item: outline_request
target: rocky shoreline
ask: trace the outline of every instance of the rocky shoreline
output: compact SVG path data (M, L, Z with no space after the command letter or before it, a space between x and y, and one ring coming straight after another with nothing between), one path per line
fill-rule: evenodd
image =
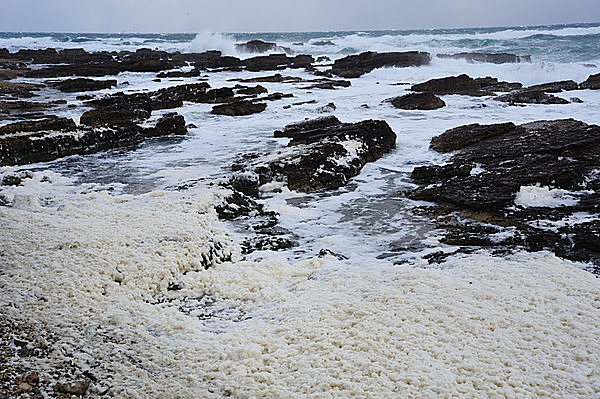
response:
M238 49L254 54L276 51L281 54L255 55L245 59L223 55L218 51L186 53L149 50L89 53L81 49L0 51L0 167L50 161L76 154L89 154L115 148L130 149L156 137L185 136L191 128L179 109L188 104L207 104L215 117L251 117L294 95L270 91L260 84L280 83L303 89L336 93L352 86L361 76L381 67L414 68L429 66L433 56L424 52L368 52L342 57L326 65L308 55L296 55L289 49L270 42L253 41L238 44ZM415 212L427 213L442 235L441 242L453 250L428 254L425 259L434 264L455 253L469 253L482 248L500 251L550 251L563 258L588 263L593 273L600 274L600 126L569 119L531 121L527 123L470 124L449 129L431 140L430 150L450 156L447 164L414 166L409 178L418 187L404 195L415 202ZM402 132L394 131L384 119L366 119L348 124L331 115L284 125L269 137L279 140L276 149L266 153L245 152L230 166L228 174L220 183L230 194L214 206L219 219L238 224L247 236L241 246L243 255L262 250L285 250L298 244L295 232L278 227L279 215L260 203L262 190L269 185L307 193L338 190L360 174L367 163L375 162L396 149L396 143ZM465 74L409 83L411 92L390 98L375 106L430 112L449 107L443 96L460 95L511 106L580 104L581 100L573 97L568 100L553 94L576 90L600 90L600 74L592 74L585 82L559 81L525 87L522 83L503 81L491 76L474 78ZM6 363L1 373L0 398L18 395L33 397L83 397L95 377L67 365L57 365L56 375L42 375L34 368ZM1 358L46 356L53 346L37 342L34 327L1 317L0 324ZM122 73L145 73L159 81L192 78L194 83L175 84L152 91L127 92L125 83L113 78ZM474 63L531 63L531 57L511 54L458 53L436 55L440 60L459 59ZM221 87L213 87L203 78L206 72L241 73ZM3 177L0 187L20 187L32 174L23 169ZM77 100L46 102L43 93L78 94ZM291 68L300 69L315 76L309 79L285 75L283 71ZM333 102L319 108L319 112L330 113L337 109ZM0 207L10 207L14 204L0 192ZM60 111L76 109L77 118L63 117ZM281 109L317 102L303 99ZM265 72L263 76L246 77L246 72ZM334 43L323 41L314 46L328 46Z

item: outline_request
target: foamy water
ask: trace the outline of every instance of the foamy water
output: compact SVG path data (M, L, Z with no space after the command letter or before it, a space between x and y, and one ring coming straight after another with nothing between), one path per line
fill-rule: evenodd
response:
M448 156L428 150L429 140L447 129L468 123L527 122L542 119L572 118L600 125L600 93L588 89L557 94L562 98L580 97L582 104L509 106L486 97L442 96L447 106L435 111L404 111L393 108L385 99L407 93L410 84L448 75L492 76L529 85L571 78L579 83L598 70L600 55L597 42L590 52L578 55L570 40L595 38L599 27L574 27L450 32L279 34L264 35L264 40L336 59L348 49L389 51L438 49L434 52L477 51L470 39L493 40L484 45L502 52L529 45L532 36L542 35L568 38L552 48L529 48L533 63L495 65L436 59L427 67L378 69L352 82L351 87L333 91L303 88L306 84L260 83L271 92L293 93L294 97L270 103L264 113L238 118L211 115L209 104L187 104L175 110L196 126L186 136L151 140L129 151L116 150L21 167L0 169L0 175L24 169L35 169L34 179L24 179L24 186L0 188L10 207L0 207L1 311L13 318L22 318L60 335L57 352L33 365L46 374L60 361L71 357L80 370L88 370L101 381L91 386L90 396L108 389L113 397L447 397L599 397L599 281L579 264L562 260L549 253L517 253L506 258L481 251L431 266L421 257L426 253L454 250L440 243L431 220L413 211L416 204L401 194L414 186L408 175L416 165L446 163ZM262 202L280 214L280 226L295 232L299 246L279 253L263 251L243 257L238 246L244 236L234 225L218 221L213 206L228 193L212 184L227 175L232 161L249 152L269 152L287 145L287 139L273 139L273 132L289 123L324 115L317 109L334 101L336 117L345 122L385 119L398 136L396 150L368 166L344 188L327 193L301 194L275 183L263 187ZM239 37L206 32L179 38L108 36L86 41L57 41L56 36L0 38L0 47L83 47L96 50L150 47L200 51L213 47L232 55ZM522 187L515 201L522 206L561 206L576 194L534 186ZM152 82L153 74L118 74L119 87L102 92L150 90L196 80ZM234 79L270 75L264 73L208 72L211 87L234 86ZM313 74L288 69L281 74L313 79ZM323 248L347 258L315 257ZM335 46L321 47L310 44L323 39L333 40ZM585 214L563 223L578 223L596 216ZM63 115L78 119L81 109L63 111ZM183 191L174 188L188 183L194 186ZM183 289L170 292L172 283ZM314 104L292 104L315 99ZM76 96L59 94L70 101ZM205 271L205 263L217 262Z

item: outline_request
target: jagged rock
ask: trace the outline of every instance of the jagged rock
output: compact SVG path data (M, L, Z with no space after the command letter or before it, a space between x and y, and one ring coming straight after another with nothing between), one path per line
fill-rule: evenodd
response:
M524 86L518 82L513 82L497 81L499 79L488 76L483 78L476 78L475 81L479 89L480 90L486 92L508 92L520 89Z
M282 76L282 75L278 73L273 75L253 78L240 79L237 81L248 83L268 82L277 83L290 83L303 81L303 79L299 77L286 76Z
M325 62L329 62L332 60L327 56L319 56L316 60L317 63Z
M289 68L311 68L314 61L313 57L309 55L298 55L294 57L289 57L284 54L271 54L267 56L259 56L246 59L242 61L242 65L244 65L248 71L256 71L273 70Z
M530 91L541 91L547 93L558 93L563 91L576 90L578 89L578 85L575 81L571 80L565 80L567 81L562 81L546 83L532 86L526 88L525 90Z
M459 53L457 54L438 54L436 57L444 59L464 59L471 63L475 62L492 63L496 64L511 63L531 62L531 55L518 56L514 54L506 53Z
M412 51L413 52L391 52L387 53L365 52L357 55L353 55L342 58L335 61L329 73L346 78L356 78L377 68L388 67L404 67L428 65L431 59L429 53Z
M333 90L339 87L351 87L351 82L347 80L320 79L314 80L307 80L306 82L311 84L307 86L301 88L305 90L322 89Z
M264 103L256 103L249 101L240 101L214 106L211 112L213 114L233 116L242 116L249 115L262 112L266 109L267 105Z
M586 81L582 82L579 86L580 89L600 89L600 74L590 75Z
M187 129L185 120L183 116L175 112L165 114L158 119L154 127L146 128L144 133L146 137L157 137L169 135L182 135L187 133Z
M590 125L572 119L548 121L537 121L517 126L512 123L489 125L472 124L451 129L432 140L431 147L439 152L458 151L447 164L440 166L427 166L415 168L411 177L422 186L409 194L410 198L436 202L443 214L459 210L462 221L442 222L447 234L444 241L452 245L518 246L533 250L549 249L570 259L600 262L600 242L597 238L600 225L598 221L587 222L583 220L579 223L572 218L576 214L597 214L600 209L600 176L597 172L600 168L600 126ZM537 187L551 196L550 189L567 190L570 201L561 206L537 205L519 205L517 194L527 187ZM554 224L558 227L550 229L542 226ZM573 219L569 224L560 221Z
M19 83L0 81L0 95L9 95L15 97L25 98L29 98L34 96L33 91L39 91L42 87L41 85L24 83Z
M147 138L167 134L184 134L185 124L183 117L172 114L168 114L158 120L156 126L149 128L143 128L131 122L125 124L99 127L75 126L72 120L48 120L34 128L17 124L2 126L9 132L0 136L0 166L47 161L74 154L83 154L96 152L112 148L129 146L139 144Z
M60 81L52 82L45 82L55 88L63 92L70 92L93 91L105 89L108 89L117 85L117 80L98 80L82 78L76 79L69 79Z
M151 114L148 110L140 108L134 109L121 108L117 109L107 108L102 108L98 109L90 110L83 113L80 118L80 122L82 125L93 126L123 126L149 118Z
M259 40L254 40L244 43L234 44L237 51L249 53L264 53L270 51L282 51L288 54L292 54L293 52L290 48L279 46L275 43L266 42Z
M243 86L239 85L236 85L235 90L236 88L236 94L241 95L247 95L252 96L266 93L269 91L264 87L259 85L252 87Z
M0 101L0 120L5 119L9 119L13 117L21 119L37 119L47 117L40 111L44 111L55 106L55 104L46 102L23 101L19 100L20 101Z
M75 122L69 118L63 118L56 117L52 118L48 118L39 120L31 121L19 122L2 126L0 126L0 137L11 134L14 134L20 132L34 132L57 131L73 131L76 127Z
M56 388L57 391L66 394L81 396L85 394L91 384L91 380L88 378L81 380L58 384Z
M413 93L385 100L391 103L394 107L407 110L431 110L440 108L445 106L445 102L434 94L429 92L422 93Z
M418 84L412 86L410 90L420 92L428 92L439 95L452 94L459 94L473 96L484 96L492 94L481 90L480 89L476 81L472 78L465 74L460 74L462 75L434 79Z
M553 104L569 104L569 101L543 92L539 90L526 90L517 91L500 96L494 98L494 100L504 102L511 104L544 104L548 105Z
M256 156L243 160L233 166L234 174L231 181L235 188L241 188L250 193L256 193L259 186L274 180L285 181L290 189L307 192L325 189L333 189L345 185L351 177L358 175L365 164L376 160L395 147L396 135L384 121L368 120L356 123L341 123L334 117L327 117L286 126L283 131L275 131L275 137L287 137L291 138L287 148L281 150L274 154L269 154L264 157Z

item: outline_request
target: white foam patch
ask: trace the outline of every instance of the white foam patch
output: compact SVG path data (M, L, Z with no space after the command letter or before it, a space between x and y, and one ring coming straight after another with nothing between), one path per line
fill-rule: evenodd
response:
M478 254L450 260L440 270L409 267L356 267L337 262L331 257L290 264L273 256L258 262L241 261L221 263L205 271L200 262L219 241L224 248L217 255L224 255L231 247L231 238L222 230L210 205L214 195L205 188L178 192L154 192L139 196L111 196L104 192L80 192L66 182L51 193L36 173L26 189L34 196L36 184L47 200L35 209L0 207L0 222L3 233L0 307L5 314L38 323L60 336L50 359L34 359L43 377L58 359L71 359L80 369L88 369L99 379L90 389L90 395L98 394L101 386L110 387L110 394L119 397L241 397L444 397L484 396L489 397L590 397L599 392L600 335L600 280L547 253L521 254L509 260ZM184 287L179 292L166 290L173 279ZM212 310L212 315L201 305L189 305L192 299Z
M578 201L569 191L561 189L551 189L546 186L521 186L520 191L516 194L515 201L516 205L524 207L556 207L577 205Z

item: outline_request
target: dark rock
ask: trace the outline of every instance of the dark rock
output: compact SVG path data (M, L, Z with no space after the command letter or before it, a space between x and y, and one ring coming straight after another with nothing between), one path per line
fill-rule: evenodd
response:
M24 83L19 83L0 81L0 95L9 95L14 97L27 98L33 97L34 95L31 91L39 91L42 87L41 85Z
M476 62L500 64L507 63L512 63L531 62L531 56L527 55L523 56L518 56L514 54L506 53L459 53L457 54L438 54L437 57L444 59L464 59L471 63Z
M184 117L176 113L167 113L157 120L155 126L150 128L146 128L145 133L144 133L146 137L156 137L170 135L182 135L187 133L187 129Z
M55 88L63 92L70 92L93 91L99 90L108 89L117 85L117 80L98 80L82 78L76 79L69 79L60 81L52 82L45 82Z
M600 73L594 75L590 75L586 81L582 82L579 86L580 89L600 89Z
M575 97L571 97L570 100L571 103L583 103L583 100L579 99L581 98Z
M137 109L133 110L124 108L119 109L103 108L85 111L80 118L80 122L82 125L93 126L123 126L146 119L150 117L150 112L144 109Z
M404 67L428 65L430 61L430 57L429 53L412 51L413 52L392 52L388 53L366 52L357 55L353 55L342 58L335 61L333 66L329 73L346 78L356 78L377 68L388 67Z
M253 87L237 86L235 87L236 91L236 94L243 95L249 95L251 96L256 95L263 94L268 92L266 88L262 86L258 85Z
M558 93L563 91L576 90L578 89L578 85L575 81L571 80L567 80L565 81L561 81L541 84L528 87L524 90L531 91L540 91L548 93Z
M411 91L428 92L439 95L452 94L457 94L473 96L484 96L492 94L488 92L481 91L476 81L472 78L465 74L457 76L447 77L429 80L429 81L412 86Z
M311 68L314 61L313 56L307 55L298 55L294 57L289 57L284 54L271 54L267 56L259 56L246 59L241 62L249 71L256 71L273 70L289 68Z
M539 90L529 90L525 89L525 90L518 91L495 97L494 100L504 102L511 104L544 104L548 105L555 104L569 104L569 101L543 92Z
M483 78L476 78L475 81L478 87L481 91L490 92L509 92L515 90L521 89L523 85L517 82L510 82L500 81L496 78L490 77L488 76Z
M253 40L245 43L235 44L235 47L237 51L249 53L264 53L270 51L282 51L288 54L294 53L290 48L278 46L276 43L265 42L260 40Z
M44 102L24 101L18 100L20 101L0 101L0 119L8 119L11 117L19 117L20 119L29 118L34 118L38 119L45 116L39 112L55 107L55 104Z
M235 102L214 106L211 112L213 114L233 116L242 116L249 115L262 112L266 109L267 105L264 103L256 103L249 101L238 101L240 102Z
M327 56L319 56L316 60L317 63L324 62L329 62L332 60Z
M252 78L243 79L239 79L240 82L252 83L262 82L285 83L301 82L303 79L299 77L283 76L280 74L274 74L274 75Z
M410 198L435 202L439 205L441 212L450 214L458 210L460 219L442 223L441 227L447 232L443 242L454 245L499 246L515 246L533 250L548 249L569 259L600 262L598 234L600 223L596 221L565 224L560 221L572 218L575 213L597 214L600 209L600 177L596 171L600 169L600 127L569 119L550 121L538 121L517 126L511 123L491 125L468 125L449 130L432 140L431 147L441 152L458 151L444 166L425 166L414 169L412 177L422 186L409 194ZM535 185L572 191L569 195L578 201L560 207L530 206L519 206L514 202L522 187ZM557 222L558 227L551 229L540 227L540 225Z
M520 134L522 130L516 127L512 122L490 125L471 124L451 129L438 136L432 138L430 148L439 152L448 152L457 150L480 142L484 139L500 135L515 134Z
M335 46L335 43L329 40L320 40L322 41L318 41L311 43L311 44L315 46Z
M20 122L15 123L2 126L0 126L0 137L21 132L39 132L62 131L72 131L76 129L76 124L71 118L60 118L56 117L54 118L48 118L40 120Z
M26 126L22 130L8 125L11 131L18 130L17 134L7 134L0 137L0 166L47 161L74 154L84 154L96 152L112 148L125 147L139 144L147 138L167 134L184 134L185 122L182 117L175 114L168 114L160 118L154 128L142 128L132 122L100 128L81 126L75 129L73 121L69 119L56 121L52 120L45 122L48 126L52 126L53 130L41 126L35 131ZM65 128L58 130L59 126L66 126Z
M234 165L233 169L235 172L232 181L242 176L247 192L256 192L259 186L273 180L285 181L290 189L307 192L325 189L333 189L345 185L351 177L358 175L365 164L376 160L395 147L396 136L385 121L368 120L356 123L340 123L334 116L290 125L283 130L275 133L276 137L291 137L287 148L265 157L256 157L244 160Z
M440 108L445 106L445 102L434 94L429 92L422 93L413 93L385 100L391 103L394 107L407 110L431 110Z
M307 90L320 89L324 89L333 90L339 87L347 87L351 86L351 82L347 80L320 79L312 80L305 81L311 83L309 86L302 87L302 89Z
M197 77L201 76L201 72L199 69L195 68L187 72L180 71L176 71L162 72L156 75L157 78L178 78Z

